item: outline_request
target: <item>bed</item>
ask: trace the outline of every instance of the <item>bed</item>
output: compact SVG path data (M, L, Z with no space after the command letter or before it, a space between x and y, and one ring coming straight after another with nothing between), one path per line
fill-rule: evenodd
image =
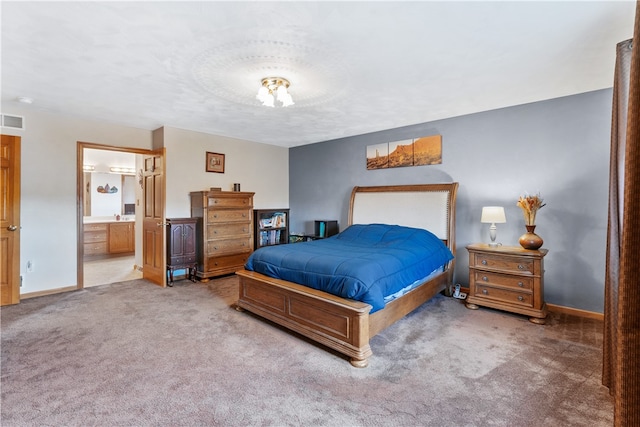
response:
M372 225L400 226L426 230L444 243L453 257L446 264L423 279L413 283L410 290L398 292L395 298L385 300L382 306L373 300L369 303L339 296L327 292L248 269L249 262L242 271L235 272L239 277L239 296L235 307L240 311L246 310L291 330L347 356L354 367L366 367L372 352L369 342L372 337L411 312L438 293L444 291L450 296L455 260L455 207L458 182L443 184L422 184L414 185L353 187L349 210L349 226ZM296 249L296 245L310 245L314 242L287 245L279 251L291 252ZM328 239L322 239L319 244L329 244ZM263 248L255 252L265 251L271 248ZM403 288L411 283L403 283ZM349 227L342 232L353 229Z

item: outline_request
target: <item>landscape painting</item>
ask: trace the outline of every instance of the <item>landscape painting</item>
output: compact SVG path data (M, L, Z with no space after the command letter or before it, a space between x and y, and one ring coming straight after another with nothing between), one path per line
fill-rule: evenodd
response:
M388 166L389 160L389 143L383 143L379 144L367 146L366 157L367 155L367 169L380 169L390 167Z
M432 135L434 136L423 137L415 139L413 144L414 150L414 166L423 165L442 164L442 139L441 135Z
M413 140L405 140L401 141L389 142L389 168L411 166L414 164L414 153Z
M367 146L367 170L412 166L442 164L442 139L441 135L434 135L419 138L385 143Z

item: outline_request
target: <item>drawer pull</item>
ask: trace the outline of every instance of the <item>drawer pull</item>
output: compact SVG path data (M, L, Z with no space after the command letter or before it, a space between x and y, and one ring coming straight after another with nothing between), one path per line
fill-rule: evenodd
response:
M524 286L523 282L518 282L518 286L520 287L524 287Z
M242 213L242 216L243 218L246 217L246 213Z
M482 279L483 281L487 282L488 281L488 277L487 276L483 276Z
M213 215L214 218L218 218L218 215L216 214Z
M524 270L525 268L526 267L520 264L518 266L519 271L520 270Z
M483 259L481 262L482 265L487 265L487 261Z
M484 295L488 295L488 291L487 289L483 289L482 292Z
M518 296L518 300L521 301L525 300L524 299L524 297L522 296Z

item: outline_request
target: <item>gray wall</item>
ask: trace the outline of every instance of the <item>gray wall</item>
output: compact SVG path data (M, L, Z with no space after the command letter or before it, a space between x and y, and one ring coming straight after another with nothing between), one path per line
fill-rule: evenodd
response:
M346 227L350 194L352 186L450 182L460 182L457 204L457 258L455 281L468 287L468 254L464 246L471 243L489 241L488 225L480 223L481 207L488 205L505 206L507 224L498 224L498 240L506 245L517 245L518 237L525 232L523 215L515 203L520 195L539 191L547 204L538 212L536 233L542 237L549 253L545 259L545 298L548 303L603 313L608 184L612 90L607 89L588 93L352 137L292 148L289 154L291 232L312 233L314 219L338 219L341 231ZM443 164L370 171L366 170L365 151L367 145L433 135L443 135Z

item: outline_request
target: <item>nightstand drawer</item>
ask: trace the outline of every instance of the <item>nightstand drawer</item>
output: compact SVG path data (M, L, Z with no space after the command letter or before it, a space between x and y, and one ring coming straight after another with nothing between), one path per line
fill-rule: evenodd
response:
M522 292L518 292L485 286L476 283L474 295L481 298L520 305L528 307L533 307L533 299L531 294Z
M507 275L496 273L492 273L485 271L474 271L474 282L478 285L497 285L516 289L517 290L529 290L533 289L533 279L526 276Z
M534 269L533 260L530 260L523 257L513 257L502 255L497 255L482 253L475 253L473 256L473 260L472 267L524 274L534 274Z

